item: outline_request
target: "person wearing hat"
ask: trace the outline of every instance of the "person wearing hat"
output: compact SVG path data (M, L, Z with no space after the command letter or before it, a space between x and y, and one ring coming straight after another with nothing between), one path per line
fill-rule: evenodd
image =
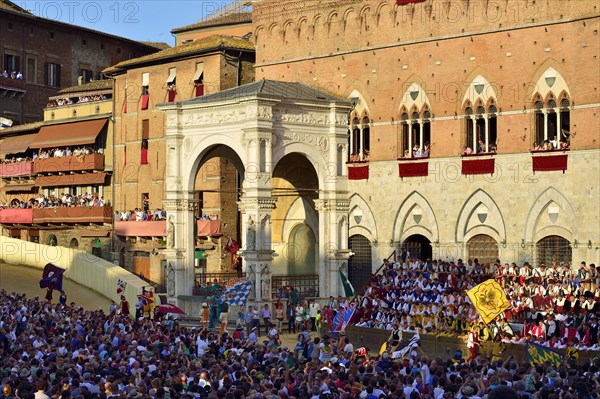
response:
M207 303L203 301L202 306L202 307L200 311L200 319L202 327L205 331L208 327L209 320L210 314L210 310Z

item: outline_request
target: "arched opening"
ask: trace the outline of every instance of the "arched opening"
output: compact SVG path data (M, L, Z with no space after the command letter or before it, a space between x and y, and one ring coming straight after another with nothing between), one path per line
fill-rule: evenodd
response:
M245 170L239 157L235 151L226 145L216 145L207 149L201 157L194 180L194 195L198 203L195 216L195 244L194 257L206 260L206 267L201 268L195 267L195 290L200 282L218 280L224 280L237 276L241 276L242 270L241 260L234 254L227 252L225 248L230 238L243 245L241 234L241 219L237 204L240 199L242 182L244 177ZM258 172L258 164L253 171Z
M279 160L273 171L271 183L273 197L277 198L276 207L272 212L271 227L271 248L281 255L275 257L272 264L273 275L272 284L273 291L277 292L284 287L292 286L302 293L318 294L319 284L319 267L318 245L319 229L318 215L315 209L315 201L318 197L319 182L317 172L309 160L301 153L290 153Z
M410 236L402 243L402 247L408 251L411 257L415 257L422 260L431 259L432 257L432 250L431 241L426 237L419 234L415 234Z
M48 237L47 242L49 246L56 246L58 245L58 241L56 235L52 234L51 233Z
M290 275L303 275L318 274L316 259L316 238L314 233L308 225L304 224L299 224L294 227L291 232L289 237L286 254L284 255L288 258Z
M356 292L361 292L362 287L367 284L373 272L372 267L372 250L371 245L368 239L362 235L353 235L349 237L348 248L355 254L348 260L348 279L353 286Z
M537 253L537 265L543 263L546 265L552 265L554 262L559 263L565 263L572 264L572 250L571 243L566 239L560 236L553 235L551 236L547 236L539 240L536 245Z
M468 240L467 247L467 257L472 260L478 259L477 260L479 264L494 264L498 258L498 245L495 239L488 235L484 234L480 234L474 236Z
M72 248L77 248L79 247L79 243L77 239L76 238L72 238L69 244L69 247Z

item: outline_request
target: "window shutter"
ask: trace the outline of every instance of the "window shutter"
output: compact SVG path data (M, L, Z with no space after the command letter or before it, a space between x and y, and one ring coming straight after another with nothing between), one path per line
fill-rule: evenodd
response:
M45 62L45 84L48 85L49 85L49 63L47 62Z
M55 73L57 74L56 79L56 87L60 88L61 86L61 78L62 66L61 64L57 64L56 67L57 72Z
M149 138L149 119L143 119L142 122L142 138L143 140Z
M21 57L19 56L15 56L14 59L14 70L17 72L21 72Z

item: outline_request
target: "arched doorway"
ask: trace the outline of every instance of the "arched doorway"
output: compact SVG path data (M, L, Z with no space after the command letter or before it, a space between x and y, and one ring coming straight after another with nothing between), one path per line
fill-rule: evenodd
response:
M560 263L565 263L572 264L572 250L571 243L566 239L560 236L553 235L551 236L547 236L539 240L536 245L537 253L537 265L543 263L547 265L551 265L555 262Z
M349 241L348 248L355 254L348 260L348 278L357 293L361 293L363 285L367 284L373 272L372 263L372 250L371 245L368 239L362 235L354 235L349 237Z
M69 245L70 248L78 248L79 246L78 240L76 238L72 238Z
M50 234L48 237L47 242L49 246L56 246L58 245L58 241L56 236L54 234Z
M241 234L241 216L237 204L240 199L244 173L244 168L241 160L234 150L225 145L216 145L208 148L203 154L198 163L194 180L194 197L198 202L195 214L194 238L195 248L194 253L195 259L199 258L205 260L205 267L194 267L194 279L196 288L207 281L217 280L224 283L228 279L241 276L242 270L241 260L236 254L229 252L229 239L243 245L243 238Z
M305 275L318 274L317 264L316 260L317 256L316 251L316 240L315 235L311 228L305 224L298 224L291 231L287 247L286 255L288 259L290 275Z
M431 259L432 257L432 250L431 241L426 237L422 235L418 234L414 234L403 240L402 247L408 251L411 257L415 257L422 260Z
M275 292L287 286L293 286L301 293L307 293L306 296L318 296L319 286L319 248L318 244L319 230L318 215L315 208L315 201L318 197L318 176L313 166L304 154L292 153L281 158L273 170L272 185L272 196L277 199L276 206L272 213L271 239L274 250L282 255L275 258L272 265L273 273L272 288Z
M472 260L478 259L479 264L488 264L486 263L494 264L498 258L498 244L491 236L484 234L480 234L474 236L468 240L467 247L467 257Z

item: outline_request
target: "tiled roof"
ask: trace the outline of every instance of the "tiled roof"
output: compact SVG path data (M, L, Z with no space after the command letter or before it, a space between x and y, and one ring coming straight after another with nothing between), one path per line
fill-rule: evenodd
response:
M40 129L43 124L43 121L35 121L37 122L32 122L14 126L10 127L11 128L0 129L0 137L9 136L16 133L27 132Z
M142 41L143 44L156 48L160 50L164 50L172 47L167 43L163 42L162 42Z
M218 16L205 20L199 21L193 24L188 25L173 29L170 33L178 33L209 27L227 25L242 23L252 23L252 11L245 11L243 12L239 12L226 15Z
M58 94L65 94L69 93L91 91L104 90L108 90L112 89L112 85L113 83L112 79L106 79L100 80L92 81L88 83L76 86L68 87L63 89L58 92Z
M28 11L26 10L14 3L8 0L0 0L0 9L2 9L9 10L14 12L29 15L33 15Z
M191 55L204 53L216 50L226 49L254 51L254 46L252 42L243 38L225 35L211 35L211 36L176 46L156 53L125 61L101 71L105 74L109 74L132 68L140 65L175 59Z
M334 95L320 89L309 86L303 83L295 82L288 82L269 80L260 80L248 84L188 100L181 102L184 104L199 104L213 102L228 101L247 98L279 99L294 100L317 102L328 102L332 101L341 102L345 102L348 100Z

